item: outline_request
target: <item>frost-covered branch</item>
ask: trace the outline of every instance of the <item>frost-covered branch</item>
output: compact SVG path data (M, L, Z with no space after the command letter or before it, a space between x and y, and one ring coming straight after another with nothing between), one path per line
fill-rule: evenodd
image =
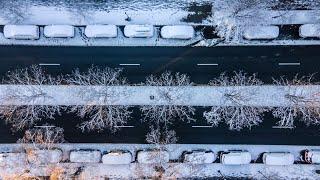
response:
M250 128L262 122L262 117L264 112L268 111L268 108L262 107L252 107L247 105L247 102L252 99L255 94L255 89L248 90L244 90L241 86L257 86L262 85L262 81L257 78L255 74L251 75L241 72L234 72L234 75L230 77L224 73L220 75L221 76L210 81L209 85L216 86L221 86L228 87L232 86L235 88L223 88L223 97L222 101L226 102L231 106L216 106L212 107L210 111L206 112L203 114L209 124L211 124L214 126L218 126L219 123L223 121L228 125L230 130L240 130L244 128Z
M46 75L44 71L38 66L31 66L30 68L18 69L14 71L7 73L7 77L2 81L9 85L29 85L27 88L13 89L9 86L6 90L5 96L0 100L7 102L12 102L10 101L19 102L22 104L31 103L31 105L14 105L0 106L0 117L4 119L7 123L12 124L14 130L18 130L32 125L44 118L54 119L54 114L60 114L63 108L62 106L48 105L37 105L37 102L41 102L53 97L48 96L48 94L44 91L43 87L46 85L59 85L61 82L61 77L53 77L49 75Z
M89 92L86 87L80 95L82 98L86 98L85 100L89 104L82 106L74 106L70 107L70 111L75 113L82 118L88 118L89 120L84 122L79 126L82 131L89 131L98 130L109 129L113 132L117 130L119 126L123 125L127 122L130 117L131 113L128 106L124 106L108 105L95 103L95 106L90 103L95 101L98 102L102 99L103 102L107 102L110 97L117 97L120 95L113 91L109 91L108 86L115 86L124 85L127 83L126 79L121 76L122 69L114 69L107 67L101 69L97 67L90 67L87 72L81 72L77 69L67 78L67 82L74 85L91 86L101 86L105 88L96 88L92 87Z
M178 86L182 87L191 86L192 84L189 77L185 74L175 73L174 75L170 72L165 72L158 77L152 75L147 77L145 85L150 86L162 86L162 88L159 88L156 95L152 97L154 101L158 101L159 102L164 101L170 104L168 105L147 105L140 108L145 120L149 119L149 120L158 122L171 123L174 119L178 119L183 121L185 120L189 121L194 120L191 115L194 115L195 109L191 106L186 106L174 105L174 102L186 101L189 97L185 96L182 91L173 91L170 86Z
M274 80L275 84L281 86L286 86L287 93L285 94L285 98L291 106L283 107L276 107L273 111L273 116L280 119L278 126L282 128L294 128L294 120L299 120L309 125L313 124L317 125L320 124L320 92L308 92L307 89L297 89L296 85L297 86L304 86L313 85L312 80L313 76L304 76L300 77L297 75L292 79L287 79L282 77L278 80Z

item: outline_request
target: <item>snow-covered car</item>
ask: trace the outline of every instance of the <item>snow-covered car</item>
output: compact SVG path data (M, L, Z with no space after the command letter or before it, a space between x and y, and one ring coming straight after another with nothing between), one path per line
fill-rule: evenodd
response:
M115 25L87 25L85 29L85 35L90 38L112 38L117 37L117 26Z
M70 162L81 163L96 163L100 162L101 158L101 152L98 150L75 150L70 152Z
M249 27L245 27L243 31L243 36L245 39L252 40L269 40L277 38L279 35L279 27L277 26L247 26Z
M102 156L102 163L105 164L130 164L132 161L132 154L130 152L120 151L112 151L107 153Z
M206 164L213 163L215 160L215 155L212 151L196 150L197 151L188 152L184 153L183 160L184 163L197 164Z
M248 164L250 163L252 159L251 158L251 154L247 151L227 151L229 152L225 152L221 153L220 158L220 160L222 164L231 165L239 165Z
M299 36L305 38L310 38L314 37L316 38L320 38L320 24L303 24L305 25L301 25L299 29Z
M184 25L174 25L170 26L163 26L161 29L161 37L167 39L190 39L194 38L194 36L195 32L193 27L192 26Z
M320 164L320 149L316 150L306 150L304 154L304 161L308 163L316 164Z
M126 25L124 28L124 34L126 37L133 38L148 38L153 36L154 34L154 27L151 25Z
M169 162L169 153L167 151L154 149L155 150L149 150L139 151L137 154L137 162L140 163L148 164L161 163L165 163Z
M27 157L26 153L18 152L3 152L5 153L0 153L0 166L16 166L23 165L27 163Z
M264 153L262 159L263 159L263 163L267 165L289 165L294 164L294 155L290 153L286 152L267 152L269 153Z
M45 37L52 38L70 38L74 37L74 27L70 25L49 25L44 27L44 33Z
M4 36L5 38L12 39L29 40L34 40L39 39L39 27L35 25L5 25L3 30Z
M42 164L55 163L59 163L62 159L62 151L59 149L51 149L49 150L30 150L27 155L28 162L33 163Z

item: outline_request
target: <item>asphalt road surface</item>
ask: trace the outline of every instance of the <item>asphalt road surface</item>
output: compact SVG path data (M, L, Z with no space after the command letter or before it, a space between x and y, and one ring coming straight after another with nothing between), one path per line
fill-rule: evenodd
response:
M100 66L119 67L124 69L124 74L131 83L142 83L148 74L158 74L167 70L189 74L194 83L206 84L211 79L223 72L242 71L250 73L258 73L258 77L266 83L271 83L273 78L284 76L292 77L297 74L308 75L320 71L320 46L305 46L293 47L289 46L275 47L226 47L204 48L127 48L119 47L115 48L97 47L35 47L9 46L0 48L0 75L4 76L6 72L19 67L25 67L35 64L39 64L52 74L67 74L77 67L82 71L93 65ZM196 122L188 123L177 121L174 127L179 137L178 143L221 143L244 144L291 144L320 145L320 127L307 127L298 123L296 129L281 129L273 128L276 121L270 114L266 114L264 122L261 126L238 132L229 131L223 124L217 128L208 127L202 116L202 112L208 109L197 107ZM143 143L149 126L141 122L141 118L136 107L133 114L133 118L128 122L128 126L113 134L107 131L98 133L82 133L75 126L83 120L72 114L64 114L49 122L65 128L65 137L70 142L101 142L124 143ZM0 143L7 143L14 142L21 136L20 132L12 134L9 127L2 122L0 124ZM319 75L315 74L315 81L319 80Z

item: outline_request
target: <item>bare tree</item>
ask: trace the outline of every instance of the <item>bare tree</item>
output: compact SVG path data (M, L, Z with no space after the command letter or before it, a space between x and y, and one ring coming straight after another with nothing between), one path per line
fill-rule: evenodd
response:
M184 87L191 86L192 84L189 77L185 74L175 73L174 75L170 72L165 72L158 77L152 75L147 78L145 84L149 86L159 86L157 92L157 96L153 96L153 100L160 102L165 102L170 105L147 105L140 108L144 117L144 120L149 120L157 122L163 122L166 124L170 123L175 119L179 119L183 121L187 120L188 121L193 121L192 115L194 115L195 109L191 106L174 105L178 102L186 101L190 97L186 97L183 92L173 88L176 87ZM158 99L154 98L157 97Z
M66 141L64 138L64 132L63 128L62 128L47 124L46 124L42 126L37 126L31 129L25 131L24 136L16 142L26 144L32 144L34 149L53 149L57 143L65 143Z
M226 76L224 72L221 76L211 81L210 81L209 85L216 86L222 86L223 99L221 100L228 106L216 106L212 107L210 111L206 112L203 114L209 124L216 126L223 120L228 125L230 130L240 130L244 128L250 128L262 122L262 117L264 112L268 111L268 108L264 107L252 107L247 105L247 101L248 101L254 97L255 93L254 87L249 90L241 88L241 86L259 86L263 82L256 78L256 75L254 74L250 76L240 71L241 72L234 72L234 75L230 77ZM233 86L232 89L228 87Z
M52 98L43 89L44 85L57 85L61 83L61 77L54 77L45 74L43 70L38 66L31 66L31 67L22 69L18 69L14 71L7 73L6 79L4 79L4 83L8 85L5 95L1 100L5 102L9 105L4 105L0 106L0 117L4 119L7 123L12 124L13 131L22 129L31 126L37 122L44 118L54 119L54 114L60 114L62 109L64 109L64 106L52 105L38 105L37 102L41 102ZM22 105L11 105L10 106L10 102L17 102ZM11 85L22 85L19 88L10 86Z
M282 77L278 80L274 80L275 84L279 86L287 86L286 89L287 93L285 94L285 98L289 103L289 105L284 107L278 107L274 108L273 112L273 116L281 120L277 123L280 128L294 128L294 121L299 120L303 122L308 125L313 125L311 124L320 125L320 92L309 92L307 86L313 85L312 81L313 75L309 76L304 76L300 77L297 75L291 80Z
M127 122L131 115L130 106L118 105L106 105L107 100L111 97L120 96L109 88L107 87L113 86L117 86L124 85L127 83L126 79L121 76L122 69L114 69L107 67L101 69L97 67L90 67L87 72L81 72L77 69L67 78L67 82L71 84L84 86L83 91L80 95L83 98L88 98L84 100L89 104L85 105L74 106L70 107L70 111L75 113L82 118L89 118L89 120L84 122L79 126L82 131L102 130L107 128L114 132L121 126ZM102 98L102 104L94 103L94 105L90 102L101 102ZM101 88L96 88L91 86L99 86ZM92 87L88 90L89 85Z

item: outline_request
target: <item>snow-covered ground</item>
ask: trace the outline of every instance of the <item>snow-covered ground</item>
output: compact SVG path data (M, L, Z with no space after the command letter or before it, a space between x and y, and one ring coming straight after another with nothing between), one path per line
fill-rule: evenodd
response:
M277 86L273 85L251 86L229 86L225 87L221 86L111 86L107 87L101 86L97 86L53 85L0 85L0 99L3 99L0 104L5 105L88 105L86 104L107 105L179 105L202 106L239 106L239 104L228 100L225 96L226 93L239 92L246 100L244 104L248 106L277 107L285 107L295 105L285 96L288 94L294 94L299 96L312 98L314 102L318 102L318 93L320 89L320 85L290 86ZM31 98L34 92L43 92L45 96L35 98ZM167 93L172 99L167 99L163 97L163 93Z

